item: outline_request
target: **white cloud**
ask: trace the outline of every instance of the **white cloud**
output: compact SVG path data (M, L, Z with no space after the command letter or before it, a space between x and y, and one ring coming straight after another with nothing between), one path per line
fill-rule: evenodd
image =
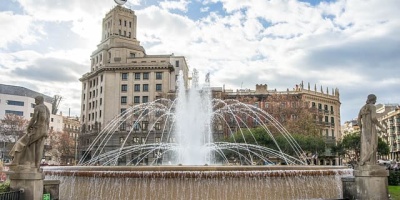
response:
M133 5L140 5L144 8L134 10L138 17L137 38L145 48L148 54L173 54L185 56L191 69L196 68L200 70L200 77L210 71L212 85L235 89L242 87L254 89L254 84L267 84L272 88L284 90L303 80L311 83L312 89L315 84L330 88L339 87L341 94L343 121L353 118L355 102L364 103L367 93L379 93L379 99L388 99L390 88L394 89L398 87L400 81L396 76L399 72L400 59L398 55L400 51L400 19L398 15L400 8L396 0L388 0L384 2L377 0L340 0L328 3L323 2L315 6L293 0L250 0L246 1L232 0L214 0L200 1L204 6L199 10L208 16L193 20L188 12L192 2L185 0L159 2L159 5L152 5L144 0L129 1ZM62 1L50 1L19 0L24 14L14 14L8 11L0 13L0 24L7 29L0 29L0 34L4 37L0 42L0 48L4 49L12 44L21 49L0 53L0 70L6 74L16 68L23 69L40 59L54 59L67 66L79 66L89 72L89 56L100 41L101 33L101 20L114 4L112 0ZM59 49L54 46L48 47L44 38L52 37L43 26L50 26L56 23L68 23L71 27L65 35L73 33L78 34L80 41L72 48ZM79 113L80 91L80 82L68 83L68 87L77 88L72 90L63 89L57 84L38 83L33 80L30 85L52 88L56 88L69 98L67 102ZM24 45L39 43L44 48L25 51ZM220 3L226 12L213 10L215 3ZM71 73L75 76L82 72L74 67ZM184 15L173 13L175 11L183 11ZM6 81L15 81L4 76ZM20 82L29 80L22 77ZM370 87L365 87L366 83L371 83ZM10 30L14 34L7 34ZM66 60L74 63L62 62ZM67 39L72 37L59 38Z
M160 7L167 10L179 10L185 12L187 12L188 8L189 1L187 0L172 1L168 0L169 1L165 0L162 2L160 2Z
M33 25L33 18L29 16L15 14L9 11L5 12L0 12L0 27L1 25L0 32L1 37L0 44L0 48L6 48L11 43L16 43L20 45L24 45L31 44L36 42L38 38L37 33L40 33L41 25L39 24Z

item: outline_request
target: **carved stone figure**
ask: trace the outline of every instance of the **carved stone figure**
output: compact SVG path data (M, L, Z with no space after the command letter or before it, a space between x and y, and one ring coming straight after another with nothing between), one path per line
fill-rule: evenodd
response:
M14 157L10 165L31 165L32 167L39 168L41 159L42 159L45 139L48 135L49 126L50 118L50 112L48 108L44 104L44 98L41 96L37 96L35 99L36 106L35 106L33 115L30 121L27 129L27 133L20 138L13 147L11 151L10 150L10 155Z
M367 99L366 104L360 109L358 117L358 123L360 127L361 131L361 146L360 165L374 165L378 162L376 156L378 144L378 131L376 127L377 125L382 131L384 128L378 121L376 115L376 109L375 105L377 98L374 94L370 94Z

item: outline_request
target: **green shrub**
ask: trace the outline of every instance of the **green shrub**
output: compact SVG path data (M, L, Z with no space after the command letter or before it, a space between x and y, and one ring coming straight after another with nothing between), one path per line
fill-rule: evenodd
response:
M394 186L400 185L400 171L391 170L389 171L388 184Z
M10 181L8 180L2 183L0 183L0 193L9 192L10 190Z

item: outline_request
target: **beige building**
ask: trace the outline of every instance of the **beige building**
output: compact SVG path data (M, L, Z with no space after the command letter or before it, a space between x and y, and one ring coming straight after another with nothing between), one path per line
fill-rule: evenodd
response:
M213 88L213 96L224 99L236 99L242 102L253 105L264 110L270 114L281 123L290 120L295 120L299 118L300 111L305 109L311 112L317 126L322 128L320 133L328 144L335 144L337 140L341 138L340 113L340 97L338 88L330 91L326 88L325 92L322 88L318 91L316 86L311 90L309 83L307 88L304 89L303 82L292 89L288 89L285 91L270 90L266 84L257 84L255 90L246 89L230 90L222 88ZM338 165L341 161L334 155L330 153L330 148L326 148L325 154L318 157L318 161L313 162L318 165ZM249 126L251 126L251 122L249 122Z
M340 115L340 98L338 89L333 90L329 93L328 89L317 91L316 85L313 90L308 86L307 90L301 84L292 89L288 89L285 91L269 90L267 84L256 85L256 90L245 89L235 90L237 91L223 89L222 94L218 95L225 99L235 99L252 104L260 108L265 110L275 117L278 121L282 122L286 120L296 119L298 117L295 112L297 108L308 108L313 114L316 123L322 126L323 128L321 135L331 142L334 142L340 138L341 138ZM215 91L213 95L217 95Z
M379 115L378 121L379 121L387 127L387 131L380 135L380 136L389 146L390 153L388 157L389 160L393 160L400 161L400 106L397 104L393 105L384 105L380 110L378 107L377 112L378 112L383 109L383 110L387 111L382 113L384 114Z
M82 84L81 130L82 134L81 145L81 155L87 146L92 142L94 137L115 117L133 105L149 102L159 98L169 98L174 95L176 88L176 82L179 72L182 71L186 86L188 78L188 68L185 57L172 54L166 55L148 55L140 44L136 37L137 29L137 18L134 11L120 6L115 6L111 11L107 13L103 20L102 31L102 39L96 50L91 54L91 61L90 72L84 74L80 80ZM111 145L109 150L114 149L118 146L116 141L116 145ZM117 137L123 137L124 133L121 132Z

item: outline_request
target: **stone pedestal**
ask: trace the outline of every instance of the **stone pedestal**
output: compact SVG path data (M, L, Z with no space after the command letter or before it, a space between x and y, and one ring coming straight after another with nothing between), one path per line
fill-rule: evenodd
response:
M357 193L356 199L382 200L388 199L388 179L389 173L384 166L374 165L367 165L363 166L357 166L354 171L356 189Z
M12 190L16 190L23 189L24 191L22 194L22 199L27 200L40 200L42 199L43 191L43 183L44 175L40 172L39 172L35 169L31 169L33 170L14 170L16 171L10 173L9 176L10 182L10 186Z

